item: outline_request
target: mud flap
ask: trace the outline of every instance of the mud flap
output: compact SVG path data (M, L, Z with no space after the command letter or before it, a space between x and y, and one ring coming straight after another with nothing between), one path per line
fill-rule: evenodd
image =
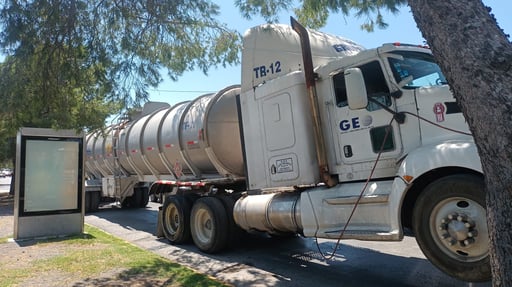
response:
M164 237L164 235L162 225L162 210L163 206L159 206L158 208L158 212L157 225L155 236L158 238L160 238Z

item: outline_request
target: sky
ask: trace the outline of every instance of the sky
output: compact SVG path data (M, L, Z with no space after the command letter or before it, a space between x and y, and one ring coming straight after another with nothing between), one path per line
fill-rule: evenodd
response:
M368 48L377 47L384 43L397 42L413 44L423 44L424 40L413 19L410 9L406 6L401 9L399 15L384 14L385 21L389 24L388 28L383 30L376 28L374 32L369 33L360 29L360 25L365 19L348 16L343 16L339 14L331 15L326 26L318 30L343 37L354 41ZM238 65L225 67L212 68L206 76L200 71L187 72L175 82L166 77L166 71L163 72L164 80L156 89L149 89L150 101L166 102L172 105L184 101L191 100L207 92L215 92L229 85L240 84L241 80L241 69ZM221 7L219 20L225 23L231 28L236 28L242 34L249 28L266 23L262 18L255 18L249 21L242 17L237 7L233 4L234 0L213 1ZM512 0L483 0L484 4L491 7L500 27L512 37L512 18L509 13L512 9ZM290 12L280 16L279 23L289 24L289 17L294 15Z

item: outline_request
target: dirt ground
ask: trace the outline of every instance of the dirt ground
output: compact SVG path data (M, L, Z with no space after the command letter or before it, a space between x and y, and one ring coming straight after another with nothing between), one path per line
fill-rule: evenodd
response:
M0 192L0 239L9 238L8 242L4 243L0 243L0 270L10 268L17 268L21 269L40 259L45 259L60 255L69 250L71 245L57 242L46 245L35 244L35 241L25 241L17 242L12 240L14 232L14 218L13 214L14 198L7 193ZM108 270L99 275L94 278L81 278L79 274L71 274L55 270L43 274L37 273L28 277L22 282L13 286L163 286L161 280L155 280L146 277L142 278L137 278L138 276L127 277L124 272L126 270L117 268L116 270ZM0 271L0 286L12 286L6 284Z

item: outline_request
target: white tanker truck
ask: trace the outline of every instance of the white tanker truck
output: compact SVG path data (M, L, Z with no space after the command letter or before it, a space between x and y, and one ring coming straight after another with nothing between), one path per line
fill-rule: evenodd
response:
M90 210L97 208L100 197L116 198L125 206L146 206L149 196L161 199L158 226L162 234L173 244L187 243L191 239L200 250L209 253L218 252L237 241L242 230L265 232L276 235L298 234L305 237L391 241L402 240L406 228L412 230L422 251L433 264L451 276L467 281L490 280L489 246L483 177L477 150L461 112L428 48L394 43L367 50L349 40L305 29L292 19L292 27L283 25L263 25L250 29L244 36L242 58L242 84L172 106L150 103L138 119L88 135L86 168L88 176L87 205Z

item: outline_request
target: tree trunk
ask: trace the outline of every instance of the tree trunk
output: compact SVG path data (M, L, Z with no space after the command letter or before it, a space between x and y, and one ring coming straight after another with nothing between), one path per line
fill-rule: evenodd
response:
M490 255L493 279L493 286L512 286L512 109L512 45L482 2L478 0L444 0L440 1L424 0L408 0L416 22L444 73L460 106L472 132L480 155L485 178L487 197L487 213L490 236Z

